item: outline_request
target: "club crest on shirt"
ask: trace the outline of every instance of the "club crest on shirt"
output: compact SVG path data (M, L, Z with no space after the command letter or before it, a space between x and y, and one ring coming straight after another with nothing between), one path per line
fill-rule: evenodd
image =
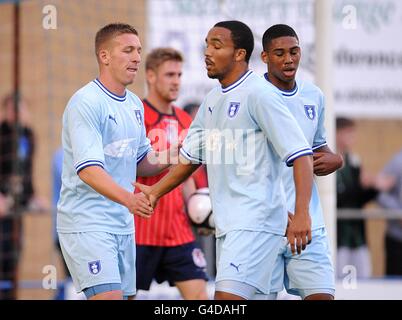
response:
M138 124L141 126L143 122L142 123L142 118L141 111L139 110L135 110L135 114Z
M228 110L228 114L229 118L231 118L235 117L239 110L240 106L240 102L230 102L230 104Z
M101 264L100 260L98 260L89 262L88 263L89 272L94 275L98 275L101 270Z
M313 105L304 105L305 113L307 117L311 120L314 120L316 116L315 106Z
M203 253L200 248L194 248L192 252L193 261L196 266L201 268L205 268L207 265L207 263Z

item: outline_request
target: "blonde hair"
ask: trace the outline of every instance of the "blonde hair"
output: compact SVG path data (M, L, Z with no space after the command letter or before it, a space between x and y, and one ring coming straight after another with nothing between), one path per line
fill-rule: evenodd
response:
M122 23L112 23L103 27L96 33L95 40L95 52L97 59L100 49L100 48L104 43L117 36L123 34L130 33L138 36L138 32L135 28L128 24Z
M153 70L155 71L160 65L166 61L174 61L183 62L183 57L181 53L177 50L172 48L166 48L168 47L164 48L157 48L151 51L147 56L145 66L146 70Z

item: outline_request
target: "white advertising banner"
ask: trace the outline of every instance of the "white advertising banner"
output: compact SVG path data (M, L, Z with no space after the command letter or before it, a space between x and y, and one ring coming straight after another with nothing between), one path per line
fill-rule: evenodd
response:
M334 87L335 109L336 114L348 116L379 118L402 118L402 1L396 0L384 0L380 1L372 0L349 0L345 1L335 1L335 13L336 21L334 33L335 38L334 45Z
M205 38L210 28L216 23L223 20L241 20L250 26L255 36L255 47L250 64L251 69L262 75L267 69L260 59L262 34L270 26L277 23L285 23L293 26L299 36L302 49L302 60L298 76L314 80L314 0L148 0L148 24L147 49L163 46L171 46L183 52L185 59L181 95L176 105L182 106L190 102L201 102L206 93L214 86L218 85L218 81L207 77L204 61ZM334 39L333 43L334 61L334 72L333 79L336 114L354 117L402 118L402 82L398 81L402 75L402 1L394 0L334 0Z

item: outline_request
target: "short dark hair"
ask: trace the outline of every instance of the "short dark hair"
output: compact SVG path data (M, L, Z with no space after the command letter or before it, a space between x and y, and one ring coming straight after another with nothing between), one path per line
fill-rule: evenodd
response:
M355 122L351 119L346 118L342 117L338 117L337 119L336 117L336 129L338 130L346 128L350 128L355 126Z
M288 37L286 36L295 37L298 41L299 39L294 29L288 25L284 24L277 24L272 26L265 31L262 40L263 51L267 51L272 40L273 40L280 37Z
M225 28L231 31L231 37L234 44L235 49L246 49L246 54L245 60L248 64L254 48L254 38L253 34L251 30L247 25L242 22L234 20L228 21L222 21L215 24L214 27L220 27Z
M138 32L135 28L128 24L122 23L112 23L103 27L96 33L95 40L95 53L98 59L98 56L101 45L108 41L112 38L122 34L130 33L138 36Z
M183 59L184 60L182 55L178 50L171 48L165 47L167 48L157 48L151 51L147 56L145 66L146 70L153 70L157 69L160 65L166 61L172 61L183 62Z

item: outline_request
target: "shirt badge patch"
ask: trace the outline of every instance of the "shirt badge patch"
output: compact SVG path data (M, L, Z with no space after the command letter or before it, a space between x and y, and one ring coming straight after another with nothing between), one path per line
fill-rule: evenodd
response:
M139 110L135 110L135 114L138 124L141 126L143 122L142 123L142 118L141 111Z
M230 104L228 110L228 114L229 118L231 118L235 117L239 110L240 106L240 102L230 102Z
M311 120L314 120L316 116L315 106L313 105L304 105L305 113L307 117Z
M100 260L98 260L89 262L88 263L89 272L94 275L98 275L101 270L101 264Z

